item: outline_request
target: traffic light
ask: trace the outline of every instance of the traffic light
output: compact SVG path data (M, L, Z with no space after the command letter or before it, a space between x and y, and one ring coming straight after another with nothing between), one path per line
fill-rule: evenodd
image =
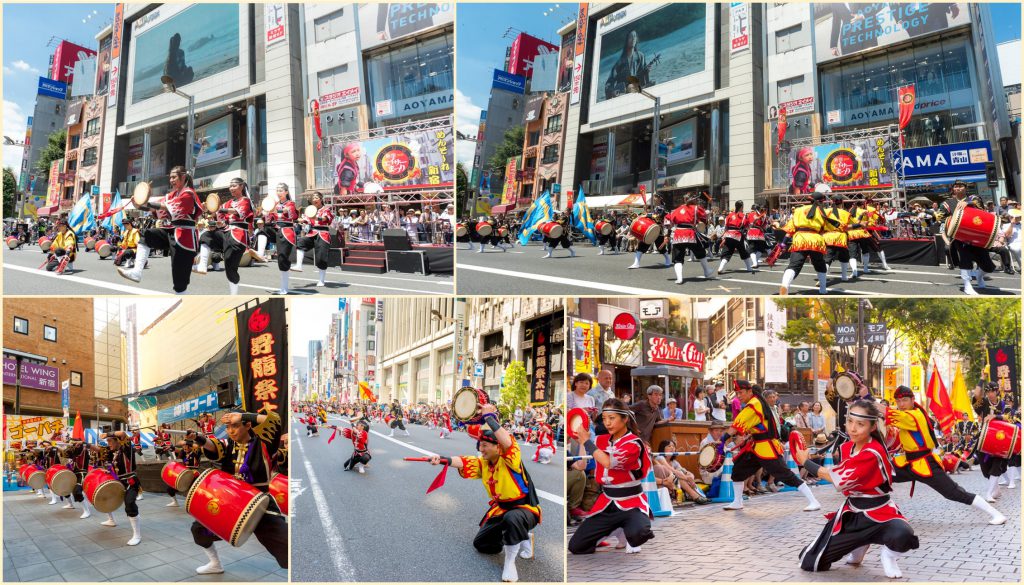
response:
M998 187L998 180L996 167L994 162L986 162L985 173L988 187Z

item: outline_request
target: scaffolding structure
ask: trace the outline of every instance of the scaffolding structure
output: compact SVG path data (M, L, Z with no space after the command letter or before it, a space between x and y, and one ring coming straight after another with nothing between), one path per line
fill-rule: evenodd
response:
M905 175L901 165L896 164L896 160L902 160L902 147L900 143L900 133L897 125L892 124L886 126L862 129L784 141L785 148L779 149L776 162L778 168L788 169L790 164L789 157L790 152L806 147L824 144L839 144L850 141L884 141L886 154L888 158L887 163L891 165L889 171L892 181L891 186L881 187L864 186L856 188L846 188L836 191L842 193L847 201L859 202L870 200L874 203L883 203L893 207L903 207L906 202ZM778 194L780 208L785 211L807 202L807 194L792 194L787 190Z

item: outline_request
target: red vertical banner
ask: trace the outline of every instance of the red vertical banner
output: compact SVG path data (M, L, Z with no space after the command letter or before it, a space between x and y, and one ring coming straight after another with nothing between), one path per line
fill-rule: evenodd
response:
M953 409L948 392L933 362L932 372L928 384L926 393L928 400L929 408L935 417L944 433L948 433L952 428L954 421Z
M287 411L287 319L284 299L274 298L253 307L236 313L236 344L239 367L239 382L243 408L246 412L275 411L283 417Z
M904 136L903 131L911 120L916 102L916 93L915 86L912 84L898 87L899 124L900 136L900 145L903 146L904 142Z
M533 374L530 396L530 403L534 405L543 404L551 401L553 397L552 391L549 385L550 375L550 339L551 327L549 323L536 328L533 332L532 338L533 344L532 352Z

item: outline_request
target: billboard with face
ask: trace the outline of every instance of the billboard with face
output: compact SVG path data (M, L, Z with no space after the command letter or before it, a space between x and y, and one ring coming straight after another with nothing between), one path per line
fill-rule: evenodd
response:
M334 145L332 152L335 170L334 181L349 193L374 192L373 184L385 190L423 189L449 187L454 184L454 147L452 128L438 128L430 130L405 132L385 138L377 138Z
M967 3L825 3L814 5L815 25L815 51L817 62L821 63L875 48L893 44L967 24L971 21Z
M163 93L161 77L165 75L172 77L179 88L239 66L240 54L239 6L234 4L197 4L174 12L175 5L164 5L135 22L133 29L136 35L133 45L133 84L130 102L136 103Z

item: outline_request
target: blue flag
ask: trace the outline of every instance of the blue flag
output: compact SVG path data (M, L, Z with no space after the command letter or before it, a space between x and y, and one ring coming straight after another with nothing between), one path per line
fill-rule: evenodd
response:
M89 194L83 194L73 207L69 215L69 227L80 237L85 236L90 231L96 229L96 218L92 203L92 196Z
M572 225L584 234L592 243L596 243L596 234L594 226L594 222L585 198L585 195L581 184L578 191L578 195L575 200L572 211Z
M118 210L115 214L106 218L101 225L109 231L113 231L113 226L117 226L119 229L123 229L123 211ZM119 191L116 191L110 205L110 210L118 209L122 204L122 200Z
M528 210L522 225L522 229L519 235L519 242L524 246L528 244L530 236L544 223L550 221L552 205L550 195L548 191L544 191L541 196L535 200Z

